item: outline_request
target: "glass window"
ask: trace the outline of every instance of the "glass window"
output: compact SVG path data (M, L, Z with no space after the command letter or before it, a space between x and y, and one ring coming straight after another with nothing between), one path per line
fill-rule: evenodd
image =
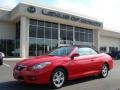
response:
M0 46L0 51L4 53L6 55L7 54L6 50L7 52L6 47L6 40L0 40L1 42L1 46L0 44L1 48Z
M50 51L55 48L58 47L58 25L57 23L45 22L47 21L34 20L35 21L37 21L37 23L34 22L34 25L31 25L30 23L29 30L29 42L30 40L29 44L30 42L29 49L29 55L32 56L38 56L44 54L45 54L49 51ZM33 21L32 19L31 21L33 24ZM38 26L37 24L38 23Z
M48 22L45 22L45 27L51 27L52 23Z
M85 40L83 41L88 42L89 40L88 33L87 32L84 34L84 38Z
M14 46L15 50L13 52L12 50L12 54L16 57L19 57L20 55L20 22L17 22L16 25L16 33L15 44L15 48Z
M93 31L91 30L89 30L89 34L93 34Z
M60 30L60 36L61 40L66 40L66 33L67 35L66 30Z
M111 47L113 46L109 47L109 52L118 51L118 47Z
M47 53L48 52L52 50L51 46L52 44L52 40L50 39L45 39L45 45L44 50L46 55Z
M52 39L57 39L58 41L58 29L54 29L53 27L52 32Z
M34 38L30 37L29 44L29 55L32 56L36 56L37 54L37 49L36 38Z
M73 41L73 32L74 31L70 30L68 31L67 32L67 40L69 40Z
M37 51L37 56L43 55L44 53L44 38L38 38L37 41L37 47L36 45Z
M70 26L61 24L60 27L60 36L61 40L60 43L63 44L71 44L69 45L73 44L73 26Z
M102 52L106 52L107 51L107 47L100 47L100 51Z
M52 28L58 28L58 24L57 23L53 23L52 26Z
M36 31L37 27L35 26L30 26L29 32L29 36L32 37L36 37L37 35L36 36L37 32L36 34L37 29Z
M73 27L71 26L67 26L67 30L73 30Z
M44 38L44 27L38 27L37 33L37 37L40 38Z
M20 39L20 22L19 22L17 23L16 24L16 39Z
M58 46L58 40L54 39L52 39L52 47L51 45L52 50L57 48Z
M79 36L80 38L79 32L75 32L75 41L79 41Z
M81 33L85 33L85 29L84 28L80 28L80 31Z
M75 27L75 40L78 41L77 37L78 38L78 32L80 36L79 37L80 38L79 41L84 42L93 42L93 31L92 30L83 28ZM76 34L76 32L77 32L77 33Z
M84 36L85 36L84 33L80 33L80 41L85 41Z
M60 25L60 29L66 29L67 26L62 24Z
M0 51L2 51L3 45L2 44L2 40L0 40Z
M93 34L89 34L88 36L89 40L87 41L92 42L93 42Z
M75 27L75 30L76 32L80 30L80 28L79 27Z
M51 39L51 37L52 31L51 33L51 28L45 28L45 38Z
M13 56L13 55L12 51L13 53L15 45L14 43L14 40L7 40L6 42L7 54L6 56ZM18 53L19 53L19 52L18 51Z
M20 48L20 40L15 40L15 48L18 49Z
M15 53L14 54L15 49L14 51L15 47L15 41L13 40L0 40L0 51L4 53L6 57L13 57Z
M44 26L44 21L38 21L38 25L42 27Z
M30 22L31 25L37 25L37 20L31 19Z

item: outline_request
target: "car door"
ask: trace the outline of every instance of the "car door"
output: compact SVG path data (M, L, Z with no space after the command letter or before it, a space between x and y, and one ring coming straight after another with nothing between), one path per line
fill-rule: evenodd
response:
M98 73L101 69L102 64L102 60L100 59L101 57L99 54L97 55L91 55L91 60L92 58L91 62L92 60L91 65L91 71L92 69L91 73Z
M93 67L91 66L92 62L91 59L92 61L91 57L92 58L90 54L90 52L88 48L78 48L78 51L77 49L75 53L79 53L81 55L79 57L75 57L73 61L72 59L70 62L70 67L71 77L73 78L85 76L90 74L92 70L91 68Z
M99 72L99 71L101 68L102 63L101 56L102 58L101 54L98 53L94 50L90 48L91 56L91 62L92 60L91 68L93 72L94 73Z

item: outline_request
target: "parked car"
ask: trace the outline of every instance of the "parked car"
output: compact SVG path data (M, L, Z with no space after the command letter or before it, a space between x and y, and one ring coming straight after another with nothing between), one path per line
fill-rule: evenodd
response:
M5 57L4 53L0 52L0 65L3 65L3 58Z
M112 58L116 59L120 59L120 51L110 51L112 52L108 53Z
M108 71L112 69L113 67L113 62L112 57L104 53L98 53L94 50L91 48L87 47L69 46L67 47L61 47L59 48L54 50L47 55L45 56L40 56L26 59L22 61L17 63L14 68L13 73L14 78L19 81L27 83L36 84L48 84L54 87L54 88L58 88L62 87L67 80L70 80L79 78L93 75L97 75L104 78L107 77L108 73Z

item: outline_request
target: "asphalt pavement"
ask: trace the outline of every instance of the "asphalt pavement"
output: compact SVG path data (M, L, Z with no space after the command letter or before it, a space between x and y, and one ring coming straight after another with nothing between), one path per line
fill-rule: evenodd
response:
M85 78L69 81L65 84L65 86L58 90L120 90L120 60L116 60L115 62L114 60L114 66L113 70L110 71L108 77L106 78L99 78L95 76ZM0 66L0 90L50 90L49 86L45 85L35 85L25 84L18 82L15 80L14 79L12 73L13 68L16 62L14 61L5 61L3 66Z

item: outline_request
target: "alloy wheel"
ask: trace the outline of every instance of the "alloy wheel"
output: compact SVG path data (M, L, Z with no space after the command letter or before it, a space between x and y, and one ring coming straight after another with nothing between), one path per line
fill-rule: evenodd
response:
M60 68L59 68L55 70L52 75L51 79L51 83L54 88L61 88L64 84L66 80L66 75L65 70L64 70Z
M101 72L103 77L106 77L108 74L108 68L106 64L104 64L102 68L102 72Z

